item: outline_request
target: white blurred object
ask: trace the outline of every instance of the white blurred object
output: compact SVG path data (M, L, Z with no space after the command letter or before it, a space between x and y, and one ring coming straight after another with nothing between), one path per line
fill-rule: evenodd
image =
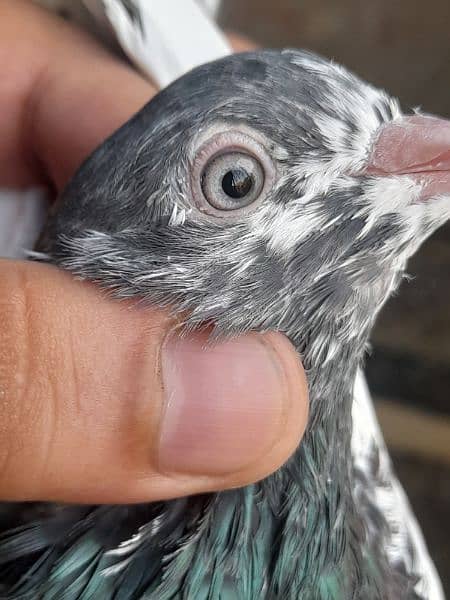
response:
M199 4L189 1L181 2L177 0L136 0L124 4L122 0L83 0L86 7L104 23L105 16L120 45L130 59L140 71L151 76L162 87L168 85L173 79L204 62L222 57L229 52L229 47L225 39Z
M24 258L26 250L32 249L44 225L47 211L47 196L43 190L31 189L25 192L4 189L0 191L0 257L13 258Z

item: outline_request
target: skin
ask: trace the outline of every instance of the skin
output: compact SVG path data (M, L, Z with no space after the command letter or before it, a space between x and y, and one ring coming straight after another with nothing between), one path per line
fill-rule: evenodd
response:
M164 311L140 308L105 298L98 289L50 266L0 259L0 500L59 500L74 502L127 502L162 499L243 485L265 477L286 461L301 440L307 421L308 397L304 372L293 346L281 334L254 335L218 347L211 356L222 367L211 371L211 360L199 352L197 377L211 377L210 388L227 400L217 436L211 436L200 469L170 447L170 469L162 458L163 445L172 443L161 437L167 410L168 377L164 365L172 355L167 340L175 325ZM27 2L0 0L0 63L3 69L0 84L0 185L18 188L43 184L58 193L86 156L156 93L155 88L81 32ZM233 402L238 396L241 409L248 406L248 418L256 423L255 437L245 446L247 422L240 422ZM261 418L257 409L262 380L273 390L267 418ZM242 451L227 462L224 458L239 444ZM194 336L191 348L201 348L205 340ZM239 368L242 376L234 387L229 384ZM243 49L245 43L235 39L235 47Z

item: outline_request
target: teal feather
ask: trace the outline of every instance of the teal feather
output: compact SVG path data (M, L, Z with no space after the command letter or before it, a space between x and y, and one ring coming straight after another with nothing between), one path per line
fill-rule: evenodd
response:
M90 580L102 555L103 548L88 531L82 538L73 543L70 547L54 564L48 578L44 595L46 600L76 600L83 592Z

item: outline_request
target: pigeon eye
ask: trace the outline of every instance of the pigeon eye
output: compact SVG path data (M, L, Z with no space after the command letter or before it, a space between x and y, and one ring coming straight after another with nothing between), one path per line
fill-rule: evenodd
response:
M248 211L265 197L273 182L275 173L273 162L266 152L263 144L241 131L231 130L217 134L203 144L197 152L192 169L192 188L194 200L198 209L206 213L219 217Z
M214 157L207 163L201 177L201 188L206 201L215 209L228 211L247 206L257 199L264 185L264 173L262 165L253 157L242 152L231 152Z

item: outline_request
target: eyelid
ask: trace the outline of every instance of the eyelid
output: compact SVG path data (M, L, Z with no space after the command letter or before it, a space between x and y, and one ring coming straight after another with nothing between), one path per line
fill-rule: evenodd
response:
M231 130L226 132L220 133L215 135L200 146L196 154L194 164L199 160L209 160L215 155L222 154L225 146L227 152L238 151L243 151L254 156L259 159L259 152L264 150L261 144L243 133L235 130Z
M277 176L275 164L262 143L246 133L234 128L218 133L205 140L198 149L191 166L191 189L192 197L195 207L203 214L222 219L236 218L255 209L265 198L273 185ZM210 206L204 199L200 183L201 174L207 162L222 154L231 152L241 152L249 155L261 163L264 173L265 181L259 197L255 202L247 206L231 211L221 211Z

